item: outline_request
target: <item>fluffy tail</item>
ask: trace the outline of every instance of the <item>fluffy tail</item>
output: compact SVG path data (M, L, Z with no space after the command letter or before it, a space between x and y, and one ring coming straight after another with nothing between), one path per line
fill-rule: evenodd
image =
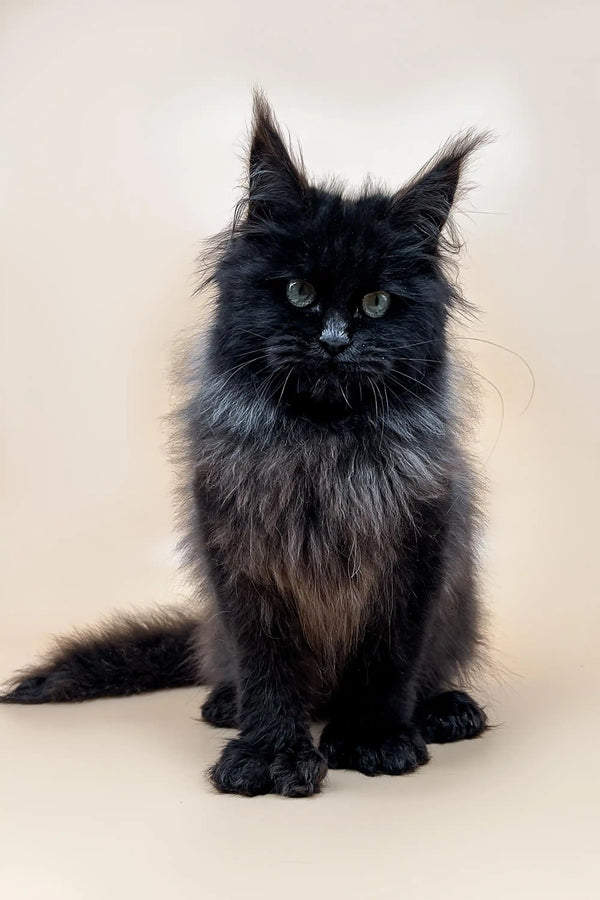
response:
M81 701L100 697L123 696L200 683L199 666L195 657L196 634L200 620L184 610L158 610L150 615L137 617L118 614L103 625L56 639L54 647L40 663L18 673L0 697L0 702L26 704Z

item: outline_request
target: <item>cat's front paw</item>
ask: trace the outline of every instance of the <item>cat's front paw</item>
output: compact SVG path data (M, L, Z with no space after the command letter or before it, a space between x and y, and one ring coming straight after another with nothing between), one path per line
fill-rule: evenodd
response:
M417 730L408 726L391 729L383 734L372 733L354 728L349 724L331 722L325 728L322 734L319 747L326 758L330 767L336 769L353 769L370 776L382 774L400 775L412 772L429 761L429 756L425 742Z
M240 794L248 796L255 796L272 792L274 787L271 771L272 756L261 751L251 743L242 738L236 738L227 743L219 759L210 770L209 775L213 784L220 792Z
M287 796L293 797L310 796L320 791L320 786L327 773L327 763L323 754L315 747L310 746L300 750L294 749L287 750L276 756L271 767L275 792Z
M316 747L306 743L275 753L268 753L245 738L236 738L226 745L220 758L210 771L211 780L218 790L225 793L234 793L250 796L273 793L291 797L309 796L318 792L327 772L326 760Z

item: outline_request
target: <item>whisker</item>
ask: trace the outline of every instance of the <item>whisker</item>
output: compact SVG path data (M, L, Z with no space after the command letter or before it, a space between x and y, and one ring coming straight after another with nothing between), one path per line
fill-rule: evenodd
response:
M482 375L479 376L492 387L496 393L500 401L501 407L501 417L498 431L491 449L485 461L487 463L490 459L498 444L503 429L505 417L505 403L503 395L499 388L489 379Z
M371 391L373 395L373 399L375 404L375 411L376 419L378 419L379 418L378 409L377 399L375 394L374 383L372 379L368 376L369 383L371 388Z
M485 461L487 464L498 444L504 427L505 417L505 401L502 393L496 384L485 376L478 372L475 373L490 385L496 393L500 401L501 416L498 430L491 449ZM432 393L443 398L444 395L430 385L402 372L397 372L396 374L408 379L421 385ZM391 376L393 382L398 384L418 399L418 395L413 392L403 384Z
M278 399L276 403L276 408L279 406L289 379L294 369L294 364L292 364L286 378L283 383Z
M536 380L534 372L532 368L525 358L520 354L512 349L496 342L487 339L475 337L460 337L461 340L468 340L486 344L502 350L510 354L521 362L527 369L531 379L532 386L528 400L520 415L524 415L527 411L533 399L536 389Z
M225 387L238 371L249 366L254 362L264 359L264 355L262 354L254 358L241 363L228 370L223 374L227 374L228 376L224 382L220 386L222 390Z
M411 390L402 382L390 375L388 375L394 383L402 387L403 390L407 392L418 400L422 402L422 398L415 392ZM425 385L417 379L411 377L402 373L397 373L400 375L426 387L432 392L438 394L438 396L443 396L429 385Z
M454 335L450 340L471 341L481 343L503 350L519 360L525 367L529 374L531 382L531 388L529 397L520 415L524 415L531 404L536 391L536 379L535 374L531 366L523 356L513 349L492 340L478 337ZM425 346L437 342L432 340L426 340L402 346L400 349L405 350L420 346Z
M352 409L351 404L341 384L339 386L343 397L348 407Z

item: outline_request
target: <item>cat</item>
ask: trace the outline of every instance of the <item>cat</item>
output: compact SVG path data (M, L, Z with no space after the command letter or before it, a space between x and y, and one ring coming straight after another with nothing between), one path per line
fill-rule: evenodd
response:
M445 265L456 243L450 217L465 164L485 137L471 132L449 141L407 185L392 194L370 183L353 196L335 182L314 186L288 145L263 93L255 92L246 197L237 205L233 225L217 238L206 284L215 287L215 306L205 349L191 355L184 374L188 399L178 414L178 447L183 466L184 549L197 586L198 604L190 610L158 611L146 619L120 617L92 632L60 639L49 657L18 675L2 698L3 702L32 703L74 701L189 685L212 685L201 716L214 726L238 729L209 773L218 791L250 795L273 793L294 797L317 794L329 768L353 769L368 775L410 773L429 761L428 744L478 737L488 727L485 711L464 689L483 645L482 607L477 585L478 490L475 476L462 444L464 424L448 340L450 317L467 307ZM313 719L327 720L317 747L309 730Z

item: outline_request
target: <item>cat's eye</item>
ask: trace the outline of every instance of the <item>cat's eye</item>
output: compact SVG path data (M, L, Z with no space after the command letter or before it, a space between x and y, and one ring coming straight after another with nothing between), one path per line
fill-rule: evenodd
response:
M365 295L361 302L362 308L365 314L373 318L378 318L384 316L390 305L390 295L385 291L377 291Z
M301 280L290 280L286 288L287 297L291 304L297 307L301 308L309 306L314 302L316 295L315 288L308 282Z

